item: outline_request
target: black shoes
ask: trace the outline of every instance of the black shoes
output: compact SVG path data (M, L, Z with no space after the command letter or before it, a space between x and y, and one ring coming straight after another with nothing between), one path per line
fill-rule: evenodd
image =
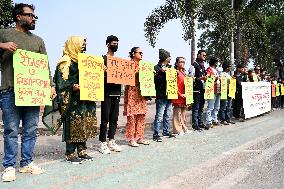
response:
M89 155L85 153L77 156L79 157L79 158L84 161L93 161L93 157L89 156Z
M158 135L157 136L153 136L153 141L160 142L162 142L162 138Z
M169 132L169 133L164 134L163 132L163 137L169 138L173 138L174 137L175 139L176 135Z
M76 165L77 164L81 164L82 163L82 159L78 158L74 153L69 155L68 156L67 154L65 158L67 162L71 162L69 163L74 164Z

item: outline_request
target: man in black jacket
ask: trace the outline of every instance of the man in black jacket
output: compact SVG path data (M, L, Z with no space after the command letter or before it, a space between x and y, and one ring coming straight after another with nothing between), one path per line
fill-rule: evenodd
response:
M192 127L194 130L201 131L201 127L205 127L202 117L204 104L205 104L204 96L205 90L204 86L204 82L206 79L206 74L204 65L206 58L206 51L204 50L199 50L198 52L196 61L194 62L192 66L192 70L189 71L189 75L194 76L194 80L193 93L194 102L192 108ZM210 128L205 128L208 129Z
M154 129L153 140L158 142L162 142L162 140L160 136L159 135L159 130L161 126L162 124L163 126L163 136L165 137L169 137L173 136L169 133L170 121L170 117L169 117L172 105L171 100L167 99L166 88L166 69L171 67L169 64L171 60L170 53L167 51L163 49L159 49L159 60L158 64L154 67L156 73L154 79L155 83L156 95L156 113L154 123Z

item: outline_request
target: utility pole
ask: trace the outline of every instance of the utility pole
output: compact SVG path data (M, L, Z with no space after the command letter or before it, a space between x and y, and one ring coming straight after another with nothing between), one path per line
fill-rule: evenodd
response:
M231 37L230 53L230 61L232 66L232 70L235 66L234 63L234 28L232 28ZM234 0L231 0L231 6L232 12L232 16L234 16Z

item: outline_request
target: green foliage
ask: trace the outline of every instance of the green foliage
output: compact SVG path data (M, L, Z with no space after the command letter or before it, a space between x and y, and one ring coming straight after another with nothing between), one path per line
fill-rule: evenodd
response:
M191 34L194 30L194 21L196 18L196 10L198 6L198 0L166 0L165 4L164 4L157 8L153 10L151 14L146 18L146 22L144 24L145 37L149 42L152 47L155 47L156 39L160 31L164 26L165 24L171 20L176 19L180 19L184 32L183 37L185 41L187 41L191 38Z
M4 28L8 27L13 23L12 14L13 4L12 0L1 0L0 3L0 28Z

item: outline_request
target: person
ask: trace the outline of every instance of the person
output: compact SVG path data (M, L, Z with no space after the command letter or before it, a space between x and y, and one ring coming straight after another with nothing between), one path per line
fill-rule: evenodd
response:
M97 122L96 113L96 103L91 101L86 101L80 100L79 70L78 67L78 53L84 53L86 49L86 38L79 36L70 36L66 42L64 46L63 55L60 59L56 68L54 79L58 96L57 95L57 100L61 117L61 121L63 124L63 139L66 143L66 150L65 157L66 161L75 164L79 164L86 160L91 161L94 159L88 155L86 151L87 147L86 142L88 138L94 138L96 135ZM78 157L77 157L74 150L77 150Z
M254 70L256 77L255 76L256 80L255 82L257 82L261 81L261 71L260 73L261 69L260 66L256 65L254 69Z
M205 102L204 98L205 88L204 82L206 79L206 71L204 65L207 56L205 50L199 50L197 56L196 60L193 64L193 69L189 71L189 75L195 77L193 87L193 94L194 102L192 106L192 128L197 131L202 131L202 129L200 129L205 127L205 123L204 125L202 115L203 113L203 109Z
M184 69L185 63L185 58L183 57L178 57L176 58L175 67L173 68L177 69L177 75L178 95L178 99L174 99L172 100L173 110L173 134L182 135L186 134L184 133L189 133L189 131L186 125L186 113L187 107L186 102L185 89L184 78L186 77L185 68Z
M107 83L107 76L105 73L104 82L104 101L101 102L101 120L99 138L100 143L99 146L98 151L102 153L103 154L110 154L111 152L112 151L119 152L123 149L117 144L116 143L114 138L117 127L117 123L119 114L119 105L121 93L121 84ZM113 35L109 35L106 40L106 44L108 49L107 54L103 56L105 67L107 64L107 56L114 56L115 53L118 49L118 43L119 41L117 37ZM107 134L107 125L109 124L108 137ZM106 142L107 136L109 140L108 143Z
M214 79L214 98L212 99L208 99L207 101L206 118L206 125L205 129L207 130L214 125L216 126L221 124L218 121L218 114L220 106L221 88L220 78L217 69L218 66L219 68L219 61L217 58L213 57L209 59L209 66L206 71L207 73L207 78L209 77L213 77Z
M143 55L142 49L138 47L133 47L129 53L130 58L134 61L136 70L135 79L135 86L131 86L127 85L125 88L124 97L124 115L127 116L127 121L125 131L125 136L128 141L129 139L129 145L132 147L137 147L140 145L138 144L148 145L151 143L150 142L144 139L144 133L146 114L147 113L146 98L142 96L141 95L139 79L139 63L142 59Z
M235 98L233 101L233 113L234 117L238 119L238 121L242 122L246 121L244 119L243 105L242 92L242 87L241 82L246 82L245 71L245 66L242 64L238 64L237 66L237 70L235 71L234 78L236 78L236 89Z
M227 95L227 98L228 99L221 99L220 102L220 111L219 109L220 118L221 122L220 123L224 125L235 124L235 122L231 120L232 116L232 98ZM231 77L229 73L230 73L231 69L231 64L229 63L225 63L222 65L223 71L219 76L227 79L227 93L228 95L229 90L229 86Z
M15 28L3 29L0 30L0 40L1 58L0 62L1 68L1 88L0 86L1 93L3 117L4 129L4 154L3 161L4 171L1 179L5 182L14 181L16 178L15 170L18 151L18 139L20 120L22 120L21 152L21 158L19 172L21 173L40 174L46 171L33 163L33 153L36 141L36 130L38 126L40 107L38 106L16 106L15 103L14 82L13 53L18 49L22 49L42 54L46 54L46 51L44 41L38 36L37 36L29 31L35 29L36 21L38 18L34 13L35 7L29 4L19 3L14 6L12 13L13 19L16 24ZM55 89L52 87L52 98L56 97Z
M169 122L172 104L170 99L167 99L166 88L166 69L171 67L169 64L171 60L171 57L169 52L163 49L159 49L159 60L158 64L154 66L155 74L154 78L156 94L156 112L154 122L154 127L153 140L157 142L162 142L162 138L159 134L159 131L162 124L163 126L163 131L162 135L165 137L173 137L173 135L169 132L170 124Z

